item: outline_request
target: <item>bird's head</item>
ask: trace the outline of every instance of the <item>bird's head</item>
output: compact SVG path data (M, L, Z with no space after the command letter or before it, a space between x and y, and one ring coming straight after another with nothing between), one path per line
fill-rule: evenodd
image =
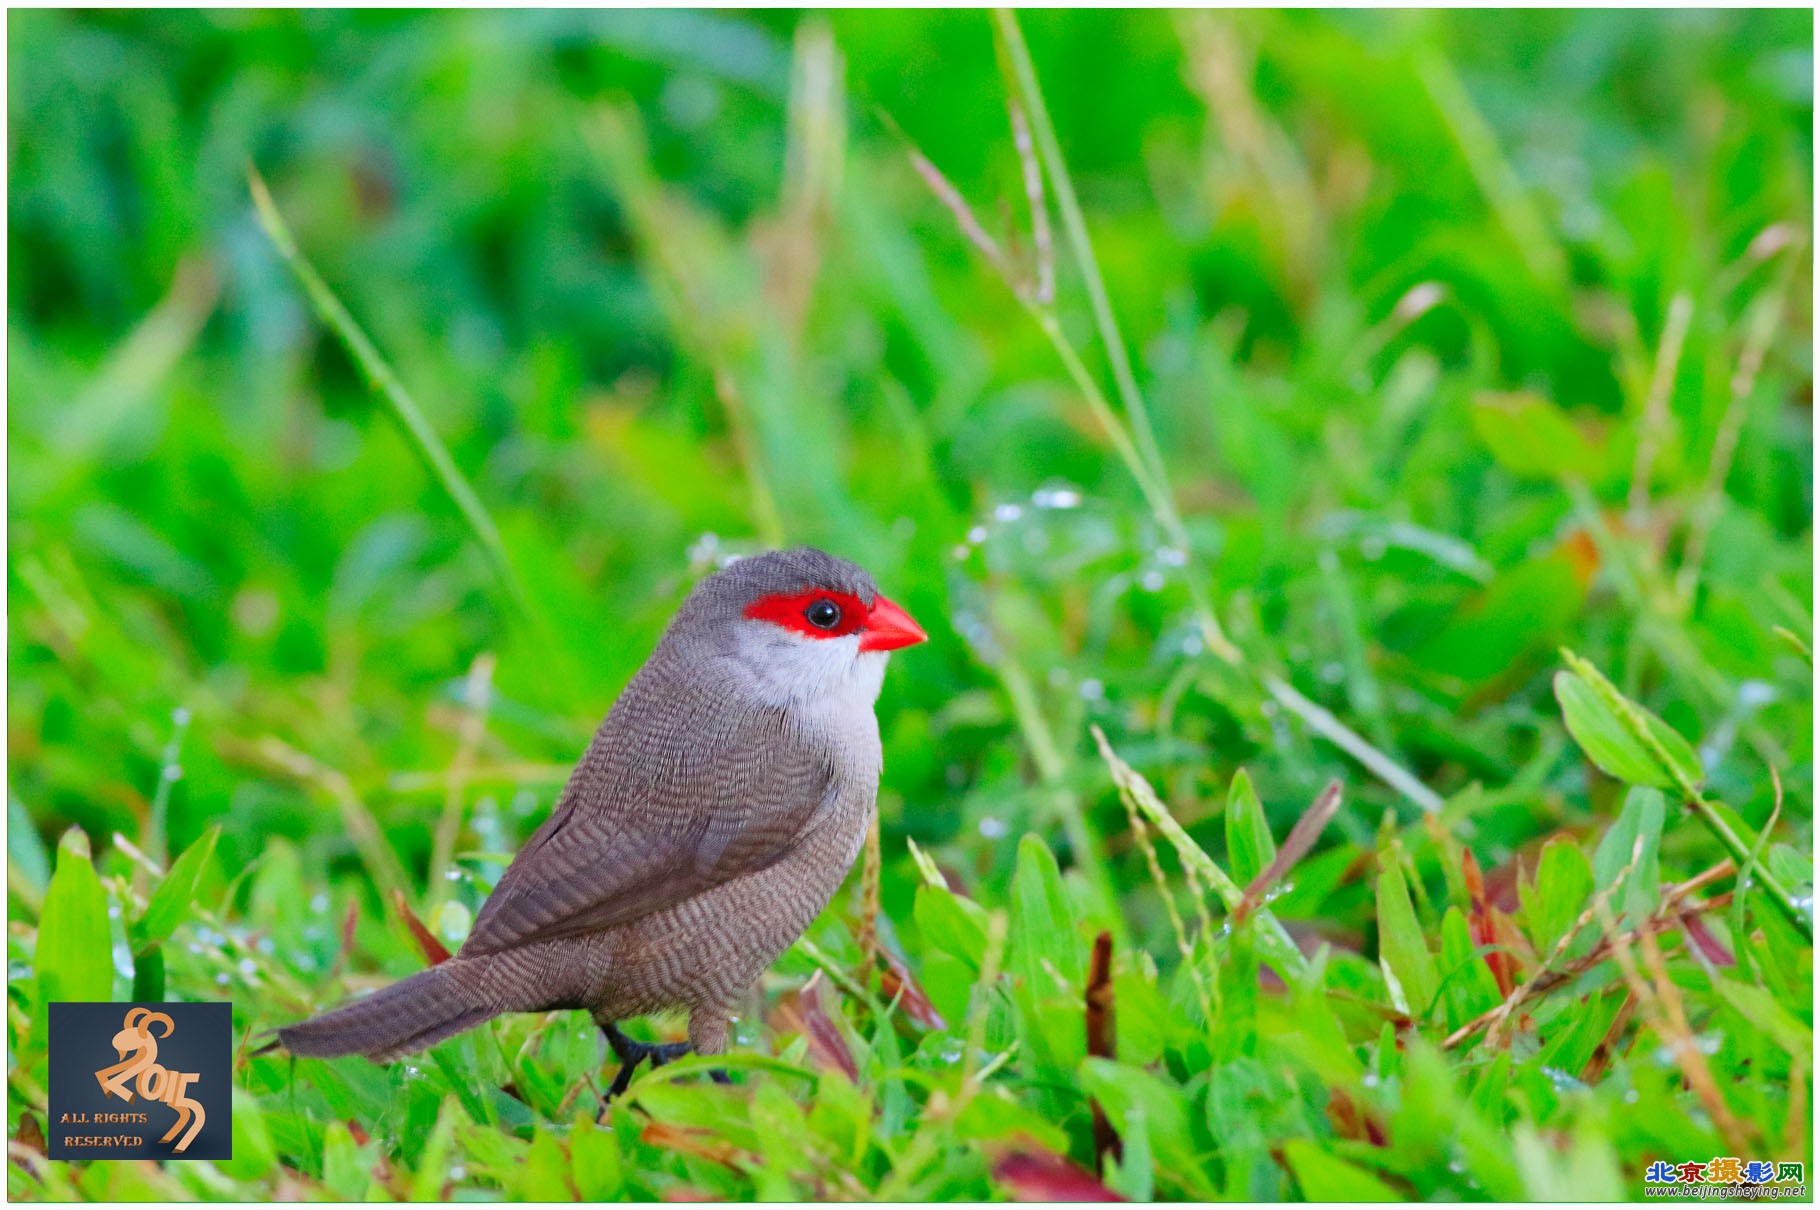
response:
M752 674L752 686L769 705L796 705L808 701L851 704L857 694L868 707L876 699L889 651L923 642L928 636L907 612L879 592L870 575L857 565L812 548L802 547L738 559L699 584L677 617L678 630L699 641L720 661L730 661Z

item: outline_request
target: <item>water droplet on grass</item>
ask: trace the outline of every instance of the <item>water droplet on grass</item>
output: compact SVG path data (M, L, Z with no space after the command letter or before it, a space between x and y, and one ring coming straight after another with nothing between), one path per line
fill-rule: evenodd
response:
M1062 510L1076 508L1083 502L1081 493L1071 488L1046 488L1037 490L1032 496L1032 502L1037 508Z
M1585 1091L1587 1086L1573 1075L1558 1068L1543 1066L1541 1069L1558 1091L1568 1092L1575 1091Z

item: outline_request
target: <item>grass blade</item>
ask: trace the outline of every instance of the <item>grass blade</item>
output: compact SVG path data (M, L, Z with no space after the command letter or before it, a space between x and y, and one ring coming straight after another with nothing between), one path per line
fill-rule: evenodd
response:
M400 379L349 312L302 253L257 169L248 168L249 188L261 225L277 252L303 288L319 318L331 329L384 403L414 449L457 508L481 548L493 572L523 618L533 617L528 595L510 561L495 522Z

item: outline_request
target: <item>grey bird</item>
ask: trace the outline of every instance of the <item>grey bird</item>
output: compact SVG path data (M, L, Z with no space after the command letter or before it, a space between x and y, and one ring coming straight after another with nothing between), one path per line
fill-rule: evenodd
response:
M383 1061L422 1050L505 1012L588 1009L622 1062L613 1092L623 1090L639 1060L662 1063L690 1049L711 1056L727 1048L730 1010L829 902L853 863L874 813L882 760L875 708L889 651L925 641L924 631L856 565L814 549L799 548L739 559L699 583L604 719L548 818L525 843L482 907L461 950L444 962L321 1016L277 1030L280 1043L295 1056L360 1055ZM688 1013L688 1042L658 1048L634 1043L617 1029L619 1021L674 1009Z

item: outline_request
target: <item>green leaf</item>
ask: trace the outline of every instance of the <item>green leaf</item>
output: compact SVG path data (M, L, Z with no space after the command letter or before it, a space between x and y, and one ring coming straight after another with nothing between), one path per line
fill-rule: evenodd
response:
M416 1161L416 1174L408 1187L409 1201L430 1201L438 1199L450 1165L455 1131L462 1118L458 1100L453 1095L444 1098Z
M1523 477L1593 480L1602 471L1603 451L1590 443L1567 415L1553 403L1534 394L1486 392L1476 398L1471 415L1475 431L1496 460L1507 469Z
M1653 915L1660 896L1658 852L1665 812L1665 799L1658 790L1633 787L1628 792L1620 815L1601 839L1593 859L1595 890L1602 892L1616 884L1620 873L1636 854L1636 866L1625 880L1625 887L1614 895L1609 902L1614 916L1626 916L1634 927Z
M1379 853L1379 874L1377 900L1380 958L1386 973L1401 990L1404 1009L1420 1018L1431 1003L1438 984L1435 964L1426 946L1402 872L1391 849L1381 849Z
M925 883L917 888L913 908L913 916L927 945L963 961L976 973L985 951L987 912L977 904L956 895L944 887Z
M1187 1097L1180 1088L1147 1071L1113 1060L1091 1057L1084 1060L1079 1071L1086 1093L1099 1101L1121 1137L1130 1133L1134 1117L1141 1117L1162 1184L1184 1191L1196 1200L1210 1200L1217 1192L1204 1173L1190 1130Z
M1583 1000L1547 1040L1538 1056L1538 1061L1548 1067L1576 1075L1583 1071L1607 1033L1625 998L1622 994L1590 997Z
M1075 924L1075 915L1063 886L1058 866L1048 846L1035 834L1027 834L1020 839L1011 897L1012 966L1032 991L1043 997L1057 992L1078 996L1084 992L1085 974L1081 943Z
M1809 1061L1814 1053L1814 1042L1811 1028L1791 1013L1766 988L1720 979L1716 988L1725 1001L1739 1013L1750 1029L1767 1033L1774 1042L1798 1060Z
M571 1201L575 1196L575 1191L571 1189L565 1175L566 1163L562 1148L555 1135L547 1131L538 1131L534 1136L520 1172L517 1190L524 1200L546 1202Z
M1597 1202L1626 1200L1628 1184L1616 1153L1592 1119L1583 1118L1565 1150L1555 1139L1544 1139L1542 1132L1528 1122L1519 1123L1514 1130L1514 1146L1517 1170L1523 1174L1528 1198L1535 1201Z
M1689 744L1657 717L1622 696L1591 664L1564 652L1572 667L1556 673L1553 686L1568 730L1588 757L1607 774L1632 784L1658 788L1698 786L1704 779L1704 770ZM1649 743L1638 731L1639 727L1654 743Z
M1389 1202L1407 1199L1365 1168L1329 1153L1314 1139L1298 1138L1286 1141L1283 1146L1284 1155L1305 1200L1309 1202Z
M216 1162L221 1171L235 1180L258 1181L266 1178L277 1169L278 1160L265 1115L254 1094L237 1086L232 1091L231 1159Z
M163 947L154 945L134 953L132 997L133 1001L162 1001L165 996L165 965Z
M345 1201L362 1201L372 1182L372 1169L382 1145L379 1141L373 1140L363 1145L357 1145L347 1125L339 1121L330 1121L324 1130L322 1148L322 1181L330 1193Z
M1142 1112L1127 1114L1120 1132L1122 1151L1106 1178L1106 1183L1112 1191L1132 1202L1149 1202L1155 1199L1156 1166L1150 1143L1147 1119Z
M1226 839L1229 859L1234 879L1241 887L1249 885L1270 863L1276 855L1276 847L1264 812L1247 772L1241 768L1233 777L1226 804Z
M1456 1028L1498 1004L1501 999L1494 976L1474 944L1464 915L1457 906L1450 906L1444 915L1441 933L1442 940L1440 969L1444 972L1442 982L1446 989L1450 1028Z
M192 905L220 835L219 827L211 828L177 859L151 896L144 914L133 929L135 951L141 953L164 942L181 922Z
M1540 956L1547 958L1587 906L1595 883L1592 867L1583 850L1569 837L1555 837L1544 846L1533 883L1519 885L1523 913L1531 940Z
M51 862L43 844L24 807L17 799L9 795L8 802L7 847L9 862L9 884L13 882L14 874L23 879L26 887L40 900L44 893L51 871Z
M1412 657L1423 665L1476 686L1505 674L1528 653L1540 653L1563 636L1584 607L1586 592L1567 554L1558 552L1501 570L1485 587L1469 594L1448 611L1448 619L1412 652Z
M112 948L109 933L107 897L92 864L88 839L80 828L71 827L59 842L55 868L47 889L37 940L35 966L40 993L35 1022L42 1025L48 1003L60 1001L104 1001L111 998L113 983ZM42 1039L45 1035L34 1027L34 1037Z
M592 1113L580 1116L570 1128L570 1171L575 1179L575 1193L584 1201L608 1201L620 1195L624 1184L619 1153L619 1136L595 1123Z

